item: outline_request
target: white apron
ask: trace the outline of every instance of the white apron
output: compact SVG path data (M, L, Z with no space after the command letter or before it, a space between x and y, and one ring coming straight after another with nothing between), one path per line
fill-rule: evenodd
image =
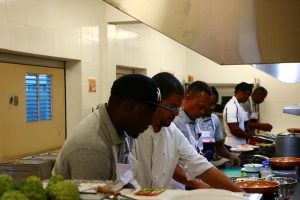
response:
M123 183L123 187L124 186L129 183L131 183L135 188L139 188L139 185L134 178L134 175L132 167L130 164L126 164L120 163L118 162L118 158L117 149L115 145L112 147L114 159L116 164L116 171L117 181L121 181Z

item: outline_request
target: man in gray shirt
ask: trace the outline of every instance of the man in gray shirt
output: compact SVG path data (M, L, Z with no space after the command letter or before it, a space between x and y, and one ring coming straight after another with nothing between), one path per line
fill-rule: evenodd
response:
M80 123L73 132L67 139L58 155L52 174L60 174L67 179L82 179L115 180L117 176L116 171L117 165L120 159L119 156L125 141L126 134L136 139L139 134L146 130L152 121L152 115L155 110L156 106L160 106L160 91L156 82L150 78L137 74L132 74L121 77L115 81L111 89L111 94L107 104L101 104L98 110L91 113L84 119Z

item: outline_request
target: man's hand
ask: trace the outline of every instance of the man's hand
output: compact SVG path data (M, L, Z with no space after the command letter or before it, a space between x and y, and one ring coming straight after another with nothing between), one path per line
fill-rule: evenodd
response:
M231 166L240 166L241 161L240 158L234 156L230 156L229 160L231 164Z
M260 130L265 131L271 131L273 127L272 126L271 124L265 123L261 123L260 126Z

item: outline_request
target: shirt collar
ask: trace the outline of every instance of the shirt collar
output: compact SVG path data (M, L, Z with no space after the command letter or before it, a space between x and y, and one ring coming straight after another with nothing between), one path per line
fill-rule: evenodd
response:
M182 106L179 111L179 116L182 120L184 123L189 124L195 124L195 121L191 120L189 116L188 116L184 110L184 109Z

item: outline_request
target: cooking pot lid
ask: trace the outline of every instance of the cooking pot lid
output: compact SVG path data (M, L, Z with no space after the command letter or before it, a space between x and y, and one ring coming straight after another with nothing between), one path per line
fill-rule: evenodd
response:
M299 137L300 139L300 134L298 133L286 132L282 132L284 133L279 133L278 132L277 137Z

